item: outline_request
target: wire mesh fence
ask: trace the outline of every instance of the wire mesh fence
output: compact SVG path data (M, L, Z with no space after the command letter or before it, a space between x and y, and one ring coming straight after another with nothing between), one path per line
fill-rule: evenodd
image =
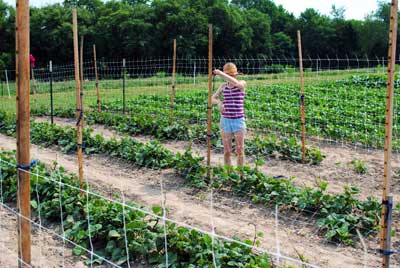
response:
M97 59L97 69L99 81L101 112L97 112L96 76L91 52L86 52L84 65L83 89L86 119L89 124L106 125L120 134L129 134L142 141L151 142L149 135L162 140L162 145L174 152L184 153L188 146L201 156L205 156L207 100L207 59L177 59L175 82L176 93L173 107L171 102L172 58L107 61L103 59ZM373 153L379 155L383 148L385 116L386 59L351 58L339 59L304 59L305 83L306 127L309 145L345 147L349 149L341 154L351 154L353 149L363 153L362 157ZM245 111L248 134L246 142L246 153L249 157L249 162L256 165L259 158L272 157L277 151L281 159L300 161L301 153L297 138L300 134L299 81L298 60L294 58L272 59L224 59L213 60L214 68L222 69L226 62L234 62L241 73L238 77L247 81L245 101ZM49 67L33 69L36 78L32 82L32 112L35 116L50 115L50 77L53 81L53 93L56 117L73 117L75 112L74 65L54 66L51 77ZM317 226L318 213L304 210L294 216L280 212L286 209L278 207L279 214L273 208L269 213L273 227L277 216L279 229L276 236L283 236L281 228L293 233L307 231L317 234L321 232L321 228L311 229L307 226ZM219 136L219 110L213 109L213 165L223 165L222 142ZM272 239L267 245L275 244L272 251L276 263L285 254L294 259L302 259L298 254L285 252L279 244L279 239ZM367 259L376 260L376 252L369 248L355 257L360 266ZM10 88L10 95L14 95L13 71L7 71L8 84L0 74L2 89ZM398 151L398 95L395 99L394 148ZM15 105L5 93L1 100L7 110L15 110ZM378 179L360 176L357 183L362 187L367 181L375 185ZM313 178L320 176L324 179L327 175L319 168L312 173ZM85 250L92 258L97 253L88 242ZM214 93L224 81L217 76L214 80ZM221 189L214 191L218 198L222 198L227 192ZM326 169L344 164L344 160L338 160ZM236 192L242 196L249 195L247 190ZM336 249L347 246L340 242L335 244ZM346 178L354 175L353 171L346 171ZM221 238L211 231L211 239ZM328 238L317 243L333 243ZM323 153L334 154L331 147ZM349 226L349 232L355 232L355 226ZM167 242L164 242L165 252L169 252ZM131 210L120 201L124 210ZM162 205L162 214L169 210ZM162 215L158 220L169 222ZM165 239L165 228L160 235ZM172 106L173 120L169 115ZM284 174L280 168L277 175ZM399 159L395 158L395 168ZM58 234L68 244L63 235ZM126 230L119 234L125 236ZM301 214L309 215L304 219ZM314 152L314 158L320 157ZM210 235L210 230L203 233ZM298 165L292 168L300 169ZM285 177L290 175L288 170ZM369 236L367 230L364 235Z
M314 140L346 144L367 148L379 148L383 147L384 123L385 73L386 59L350 58L333 59L327 58L309 59L304 59L305 76L306 132L308 137ZM245 100L245 109L247 126L251 134L268 133L272 132L282 136L300 136L299 81L298 58L260 59L225 58L213 60L213 67L221 69L226 62L234 62L241 73L240 78L246 80L248 84ZM127 112L132 115L146 114L158 120L170 112L172 61L171 57L162 59L148 59L109 61L102 59L97 60L97 68L101 109L105 112ZM176 122L193 125L204 124L206 120L207 102L207 59L186 59L178 58L176 61L174 115ZM57 109L73 109L75 100L74 65L53 66L52 74L54 102ZM49 109L50 75L48 67L33 69L32 90L33 110ZM84 103L87 111L95 109L97 104L96 79L94 69L93 53L89 51L85 55L83 85ZM14 71L7 70L0 73L2 95L15 94ZM219 112L216 107L213 112L214 131L218 133ZM214 93L223 82L217 77L214 82ZM396 137L398 123L396 114L394 122ZM4 78L8 72L8 83ZM399 147L395 141L394 147Z
M159 196L160 204L149 209L127 200L123 191L107 197L101 192L92 189L87 179L85 189L80 189L76 179L66 174L62 168L55 168L49 172L40 164L29 172L32 179L32 204L33 212L32 217L28 219L34 227L34 233L43 237L55 237L57 241L49 240L60 253L60 257L44 258L48 252L42 252L33 258L32 267L46 267L50 265L56 265L62 267L71 267L71 251L77 255L87 255L86 264L94 268L102 264L108 267L132 267L139 264L160 265L167 267L176 263L178 259L181 263L186 257L188 263L198 258L213 267L223 267L229 262L235 262L236 257L242 254L250 254L246 258L253 255L264 260L259 264L278 263L290 264L301 267L320 267L298 258L284 255L285 250L273 249L277 252L272 252L249 240L242 241L237 238L218 234L214 228L213 217L213 198L210 199L210 230L206 230L191 224L170 218L167 213L168 209L166 194L162 180L159 184ZM15 162L12 158L10 153L3 153L0 163L1 167L0 186L0 203L3 211L17 217L23 217L18 211L18 202L15 208L12 204L16 198L15 188L18 182L10 171L15 168ZM278 221L278 208L272 216ZM234 248L235 255L228 254ZM48 263L53 260L60 263ZM19 172L28 172L23 169ZM185 256L189 253L193 256ZM249 263L254 263L249 259Z

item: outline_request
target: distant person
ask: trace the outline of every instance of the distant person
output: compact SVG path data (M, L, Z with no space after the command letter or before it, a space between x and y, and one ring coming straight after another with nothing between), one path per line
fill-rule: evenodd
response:
M33 55L31 54L30 53L29 57L31 68L34 68L35 66L35 61L36 61Z
M244 143L246 131L246 126L244 114L244 107L245 89L247 85L246 81L237 79L238 73L236 65L230 62L224 65L223 72L217 69L213 73L220 76L227 81L221 85L212 97L212 103L218 106L221 113L220 124L221 133L224 149L224 161L227 166L232 166L231 158L232 150L232 138L235 137L235 142L237 158L237 166L244 166ZM219 100L221 93L223 96L223 101Z
M32 92L30 92L36 94L36 83L34 74L35 62L36 60L32 54L29 55L29 56L31 71L32 86L31 87Z

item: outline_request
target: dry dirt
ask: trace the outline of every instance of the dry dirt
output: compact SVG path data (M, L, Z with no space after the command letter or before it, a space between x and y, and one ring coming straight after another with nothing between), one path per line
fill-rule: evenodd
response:
M313 186L317 185L319 179L329 182L328 188L328 192L333 193L339 193L343 192L343 188L348 185L355 186L361 190L360 197L373 196L380 198L382 193L383 167L383 151L362 149L349 146L342 144L320 144L315 146L319 148L326 157L320 165L316 165L302 164L271 158L266 159L265 163L260 169L267 175L293 177L293 181L296 185L303 186ZM191 144L185 141L162 141L163 146L173 152L183 152L191 145L193 152L199 156L206 157L206 147L199 144ZM393 175L391 187L395 202L400 202L400 175L394 171L400 170L400 155L393 154L392 163ZM102 125L97 124L89 126L94 130L93 134L99 134L107 139L114 138L118 139L123 136L115 131ZM358 174L354 169L353 160L361 160L366 164L368 171L364 174ZM222 153L212 152L211 162L215 165L223 165L224 162ZM75 126L75 120L73 119L55 117L55 123L61 125ZM152 137L143 135L132 136L142 142L150 142ZM36 117L35 121L42 122L49 122L49 117ZM247 160L250 165L255 165L250 156Z
M32 243L31 249L32 255L32 267L54 268L58 267L73 268L82 268L86 267L81 259L72 255L72 248L64 247L62 240L57 238L52 234L43 229L33 226L31 239ZM18 260L17 227L17 216L1 206L0 207L0 267L5 268L18 268Z
M183 181L174 174L173 170L156 171L147 169L139 169L127 163L103 155L97 155L84 158L85 177L95 189L99 189L105 194L110 195L123 191L127 199L148 207L161 204L160 183L162 181L166 192L166 205L169 211L169 217L183 223L206 230L211 230L212 218L217 233L228 236L236 235L243 239L253 239L255 230L263 232L265 237L260 238L262 247L276 253L279 247L281 255L290 256L297 259L299 255L304 256L309 262L325 268L334 267L379 267L379 257L364 253L361 249L329 244L317 234L318 230L313 219L296 216L295 217L280 213L276 224L273 210L260 206L253 205L243 200L220 193L214 193L213 214L210 213L210 192L195 192L191 189L183 186ZM38 146L32 145L32 158L37 158L49 165L55 160L68 171L77 174L76 156L62 154L55 148L42 149ZM304 172L311 167L293 164L288 162L273 160L266 163L266 172L272 172L273 168L279 164L284 165L303 167ZM15 139L0 134L0 147L8 150L15 149ZM282 168L280 173L275 169L276 174L285 174L292 175L289 167ZM371 250L377 247L374 240L368 240L367 247ZM361 184L363 191L369 191L369 184ZM280 259L280 264L294 265L294 263ZM115 133L103 128L102 136L106 130L112 138ZM327 167L322 166L318 172L323 172ZM343 185L351 181L345 181ZM304 178L303 184L307 182ZM347 156L343 151L343 156ZM340 168L348 168L344 166Z

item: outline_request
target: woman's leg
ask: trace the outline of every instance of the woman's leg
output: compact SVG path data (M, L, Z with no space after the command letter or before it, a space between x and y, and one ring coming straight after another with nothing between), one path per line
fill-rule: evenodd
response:
M244 143L245 135L246 131L244 130L233 133L235 136L235 142L237 158L237 166L243 166L244 164Z
M231 158L232 148L232 133L227 133L221 130L222 142L223 142L224 150L224 161L225 165L232 166Z

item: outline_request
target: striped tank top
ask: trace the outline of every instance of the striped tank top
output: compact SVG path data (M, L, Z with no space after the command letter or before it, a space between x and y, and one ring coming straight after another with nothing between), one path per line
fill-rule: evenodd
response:
M244 100L245 94L241 89L237 87L231 86L227 83L226 83L223 88L223 100L224 108L223 117L226 118L231 119L235 119L244 118Z

